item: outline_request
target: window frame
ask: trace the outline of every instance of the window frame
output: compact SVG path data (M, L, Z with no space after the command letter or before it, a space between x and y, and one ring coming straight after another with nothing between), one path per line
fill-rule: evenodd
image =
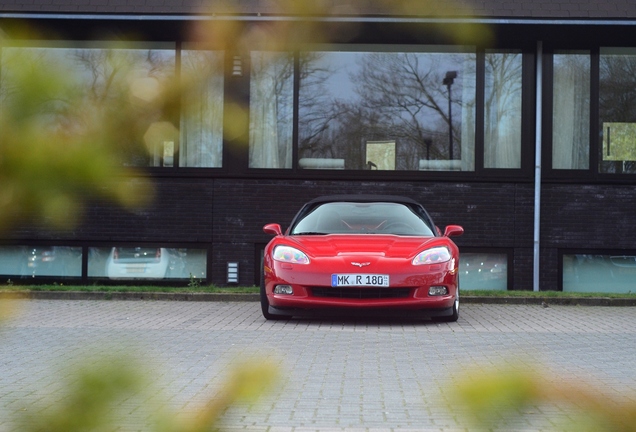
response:
M271 177L295 179L306 178L384 180L443 180L466 181L488 179L507 181L530 181L532 176L534 145L534 52L520 43L510 47L500 48L521 50L523 58L522 75L522 106L521 167L509 169L501 168L484 168L484 120L484 62L486 50L497 51L499 47L475 46L476 97L474 141L474 171L377 171L371 174L362 170L316 170L300 169L298 165L298 142L299 78L299 50L293 51L294 61L293 102L292 169L262 168L249 168L247 144L249 137L249 118L243 119L242 134L232 137L228 136L227 127L228 107L237 102L249 110L250 67L249 54L241 53L232 47L217 45L206 49L224 51L223 109L222 165L218 167L179 167L180 151L175 156L174 163L169 167L139 166L146 175L161 177L241 177L256 178ZM415 45L405 45L397 41L389 41L385 44L370 45L362 40L360 44L336 44L330 45L333 50L351 49L361 53L370 46L375 51L391 50L397 47L408 47L408 51L419 52L417 46L447 48L449 52L461 51L467 46L454 44L434 43ZM59 44L68 47L90 47L110 42L90 39L74 39L67 36L63 39L41 41L29 40L12 40L4 46L47 46ZM137 46L151 46L159 44L170 47L175 53L175 78L180 79L183 46L190 43L185 37L169 40L148 37L144 40L131 41ZM242 75L234 76L232 69L233 62L238 57L242 67ZM181 108L175 115L174 124L181 125ZM309 48L318 46L309 43Z
M543 53L543 73L544 79L542 95L543 99L542 160L544 180L562 183L591 182L597 184L632 184L636 177L636 173L605 173L600 171L600 156L603 145L601 134L600 115L600 52L602 47L613 48L636 48L636 44L627 46L613 43L609 45L603 41L592 45L579 46L580 44L549 46ZM553 56L555 51L588 51L590 56L590 73L589 142L589 169L556 169L552 167L552 158L553 144L552 140L553 126Z
M484 168L484 106L484 86L485 54L486 50L495 51L499 48L475 46L476 83L475 136L474 144L475 166L474 171L388 171L376 171L371 175L365 170L301 169L298 165L298 124L300 75L299 66L299 51L293 51L294 61L293 131L292 156L292 168L250 168L246 149L243 153L241 160L234 160L235 165L230 170L235 173L242 172L244 176L251 178L271 177L297 179L306 178L327 179L402 180L420 180L424 179L433 181L442 180L467 181L479 179L494 179L504 181L530 181L533 173L534 157L534 108L535 104L534 91L534 52L524 46L516 46L512 48L520 51L522 56L522 101L521 168ZM332 50L342 51L345 46L356 52L368 52L363 49L369 45L337 45L330 45ZM408 52L427 52L417 50L417 46L447 47L452 52L461 46L453 45L423 45L412 46ZM374 50L369 52L382 52L389 47L400 47L400 44L374 45ZM307 45L311 48L320 45ZM249 90L249 79L246 85Z
M164 242L154 242L109 241L109 242L78 240L45 241L39 240L30 241L18 240L2 240L0 244L0 248L9 247L39 247L43 248L50 247L56 247L73 248L81 251L81 271L79 275L68 276L46 275L34 275L30 276L18 273L14 274L1 274L0 277L20 285L29 285L34 283L49 284L63 282L69 285L89 285L93 284L112 285L148 285L151 281L152 285L165 286L185 286L190 282L190 278L176 278L148 279L140 278L123 280L119 279L110 279L106 276L88 276L88 270L89 252L90 248L134 247L178 249L194 249L206 252L206 261L205 265L206 277L197 279L200 283L206 283L212 279L214 268L213 249L211 243L174 242L170 241Z

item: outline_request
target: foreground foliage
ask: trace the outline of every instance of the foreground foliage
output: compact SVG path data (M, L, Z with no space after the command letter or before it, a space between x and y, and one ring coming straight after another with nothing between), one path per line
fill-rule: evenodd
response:
M230 372L220 391L216 393L192 415L184 415L167 407L158 395L142 365L135 359L117 356L111 358L85 359L80 367L65 384L66 395L50 409L45 409L46 405L39 407L37 403L29 405L17 420L21 431L32 432L106 431L129 427L128 414L136 412L136 418L145 417L143 430L162 432L200 432L218 429L224 412L231 406L254 403L276 380L276 367L268 362L256 361L239 364Z
M170 120L174 115L174 109L192 82L157 89L153 82L137 80L127 64L110 58L108 83L119 83L101 93L95 92L92 99L73 91L73 78L62 68L39 68L35 57L5 57L1 61L10 62L14 75L4 73L0 96L3 108L0 112L0 233L24 222L35 222L46 227L70 229L78 223L86 198L113 200L125 206L136 207L146 205L153 196L152 186L139 169L123 167L121 160L134 142L141 148L165 137L172 139L178 132ZM546 403L568 403L580 408L589 422L563 426L567 430L624 431L636 430L636 408L633 403L609 402L609 398L582 385L556 382L531 372L498 368L492 371L480 371L458 386L455 410L463 407L471 422L484 429L496 427L500 418L517 416L523 407ZM148 411L154 397L142 367L126 356L102 359L88 359L66 385L66 396L49 411L30 404L21 419L22 430L59 432L115 430L127 421L124 413L117 408L130 399ZM216 47L224 41L242 51L290 51L307 40L328 43L334 34L354 40L357 36L357 28L322 28L319 20L309 20L301 26L283 20L246 26L230 20L213 24L202 20L191 32L200 43L213 42ZM192 417L184 417L165 408L151 413L148 430L196 432L217 429L224 410L235 404L251 403L271 385L277 368L265 362L260 361L238 365L219 392ZM449 16L459 7L453 2L409 2L382 0L377 2L378 13L394 13L398 15ZM227 105L225 130L235 145L246 145L241 134L247 123L249 108L241 97ZM206 286L185 288L92 286L82 287L58 285L22 288L6 283L1 290L117 290L130 291L195 290L208 293ZM276 2L285 16L330 16L329 2L286 1ZM488 46L486 33L467 26L448 38L457 42ZM14 312L6 302L0 302L0 319L7 319ZM552 292L530 293L488 293L487 295L522 295L553 296ZM31 31L25 39L47 39Z
M457 385L451 392L457 408L462 412L465 425L471 430L513 430L525 415L540 415L553 425L554 431L625 432L636 431L636 395L623 395L619 397L605 393L602 389L596 388L579 379L559 376L554 373L540 372L535 369L523 369L517 365L524 364L518 359L511 359L508 363L483 368L477 365L457 376ZM549 412L554 412L555 407L569 413L568 420L551 419Z

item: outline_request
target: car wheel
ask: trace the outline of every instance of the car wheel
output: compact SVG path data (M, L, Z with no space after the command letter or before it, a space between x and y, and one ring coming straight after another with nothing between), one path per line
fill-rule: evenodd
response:
M455 322L459 319L459 315L460 295L459 284L457 290L455 301L452 310L452 314L448 316L433 317L433 321L440 322Z
M264 270L261 271L260 294L260 301L262 313L263 317L267 320L288 320L292 316L271 314L269 311L269 304L266 293L265 289L264 274Z

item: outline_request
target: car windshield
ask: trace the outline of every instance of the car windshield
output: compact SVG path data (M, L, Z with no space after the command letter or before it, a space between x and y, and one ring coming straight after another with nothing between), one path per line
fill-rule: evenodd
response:
M348 234L388 234L412 236L434 236L432 227L427 224L424 219L408 206L400 203L382 202L332 202L319 205L297 222L291 231L292 235Z

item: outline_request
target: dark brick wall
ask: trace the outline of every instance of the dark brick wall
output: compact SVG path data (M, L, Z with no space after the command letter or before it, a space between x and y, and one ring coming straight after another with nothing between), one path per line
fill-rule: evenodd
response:
M97 205L90 208L87 214L86 222L82 227L82 237L109 240L116 238L120 240L211 243L213 235L212 217L214 210L214 180L208 179L157 178L152 180L155 188L155 196L150 206L137 210L123 210L107 204Z
M78 225L69 231L56 231L37 226L19 227L8 234L10 239L43 239L52 240L110 242L198 242L210 244L212 240L213 227L212 220L214 200L213 191L214 179L153 178L152 182L154 191L154 197L149 205L132 209L123 208L110 202L87 196L87 205ZM112 183L103 188L113 187Z
M559 250L580 250L595 251L599 253L624 250L634 252L636 248L636 185L556 185L544 184L543 189L541 207L542 220L540 240L542 245L541 268L542 287L559 287Z
M542 217L543 221L541 240L543 245L562 248L636 249L636 185L544 185L542 199Z
M487 183L460 183L331 181L217 180L214 189L215 203L213 248L216 262L211 278L216 281L224 281L226 261L239 260L241 281L255 281L254 262L257 248L269 241L270 237L262 232L263 225L273 222L280 223L284 230L298 209L307 201L320 195L362 193L406 195L423 203L440 228L450 224L461 224L465 229L465 235L456 239L459 247L480 248L502 248L511 250L516 247L530 247L530 260L532 255L533 188L526 185ZM531 288L532 265L531 260L529 266L515 265L515 281L524 289ZM529 279L529 285L522 282Z
M258 254L261 247L271 238L261 230L266 223L277 222L285 229L300 206L307 201L320 195L362 193L406 195L423 203L440 228L452 223L465 227L465 235L456 239L457 244L466 250L488 249L511 253L511 289L532 290L534 189L532 183L465 183L404 181L374 182L363 181L183 178L155 178L156 198L150 206L135 211L125 210L106 202L94 201L88 207L82 223L72 231L54 232L35 227L16 229L7 237L15 242L46 241L60 245L71 243L91 246L121 242L134 242L202 248L209 251L208 279L215 284L226 284L226 262L237 261L240 265L240 282L248 285L257 281ZM564 250L636 250L636 185L578 185L544 184L542 196L542 208L540 277L542 290L559 288L559 251Z

